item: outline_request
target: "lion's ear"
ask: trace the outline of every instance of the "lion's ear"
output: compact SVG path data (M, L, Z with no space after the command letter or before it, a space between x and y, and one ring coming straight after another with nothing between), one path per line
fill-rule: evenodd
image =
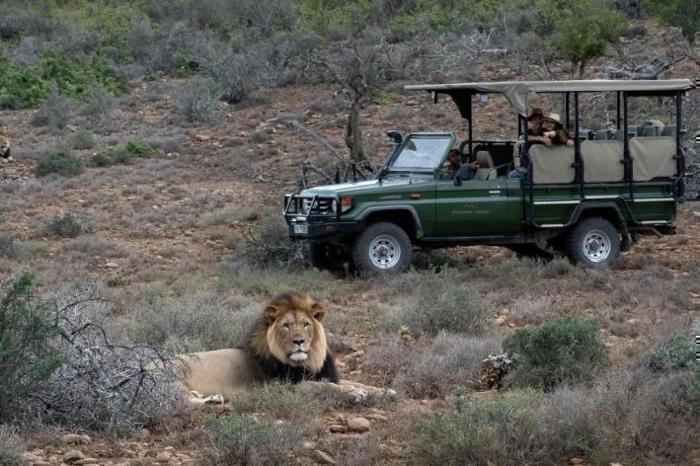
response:
M325 308L324 308L318 303L314 303L311 309L311 314L313 318L317 320L321 320L325 314L326 312Z
M270 325L274 322L277 317L277 313L278 311L276 307L272 305L268 305L263 311L263 315L265 320L268 325Z

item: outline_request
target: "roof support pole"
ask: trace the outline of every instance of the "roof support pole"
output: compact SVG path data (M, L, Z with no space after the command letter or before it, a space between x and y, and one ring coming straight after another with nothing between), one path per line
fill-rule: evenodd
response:
M472 111L472 96L470 93L467 100L468 102L469 126L468 130L469 148L469 155L470 161L475 161L473 152L472 154L473 144L473 121L474 117Z
M575 128L574 133L575 134L574 141L575 163L575 177L579 184L579 188L581 199L584 195L583 162L582 164L579 131L580 118L579 115L579 92L574 92L574 124ZM568 103L568 96L567 101Z
M565 117L566 127L567 131L571 131L570 112L570 92L565 92L564 97L565 95L565 109L566 119Z
M675 195L680 198L684 195L684 191L683 178L685 170L685 162L681 144L682 107L682 94L680 90L676 94L676 150L677 172L677 187Z
M629 136L628 113L628 92L622 92L623 102L623 118L624 122L623 131L623 161L625 170L624 171L625 180L627 180L629 187L629 198L633 200L634 195L633 168L629 148Z
M619 131L621 128L621 92L617 90L616 95L616 129Z

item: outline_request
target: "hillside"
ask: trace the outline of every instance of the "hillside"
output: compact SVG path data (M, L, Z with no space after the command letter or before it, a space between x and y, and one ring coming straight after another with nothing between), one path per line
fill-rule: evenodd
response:
M33 274L37 294L26 302L66 303L81 298L77 321L97 323L119 345L163 348L168 354L233 346L269 298L284 290L308 291L326 307L330 346L346 379L398 390L398 400L355 405L293 387L271 384L220 406L193 408L172 400L165 384L131 417L133 405L108 396L94 402L94 413L78 405L94 396L77 381L61 413L28 397L0 397L0 463L137 465L174 464L700 464L696 423L700 409L700 373L692 356L691 336L700 330L700 209L695 202L680 206L677 235L642 238L613 268L588 272L560 258L545 262L520 258L502 247L472 247L418 254L409 273L367 280L344 270L321 271L295 260L279 216L283 195L298 190L300 167L306 160L332 173L332 155L313 137L288 122L293 119L348 155L345 137L354 94L344 71L358 69L367 88L358 105L365 154L376 167L391 150L385 131L453 131L463 139L468 128L451 102L402 91L406 83L464 80L567 79L581 67L557 52L543 68L531 51L516 51L515 40L459 2L354 2L368 29L355 50L367 51L378 36L402 67L382 63L382 73L353 67L351 15L342 2L246 2L201 2L201 9L184 0L174 2L138 1L94 2L2 2L0 64L24 75L19 81L0 80L1 130L11 140L13 160L0 165L0 279L3 297L24 271ZM553 372L582 371L561 385L541 387L516 372L499 391L480 385L480 361L514 343L517 331L555 322L554 335L568 325L599 343L605 356L588 368L552 351ZM629 11L615 10L628 25L598 56L585 60L583 77L602 78L611 64L631 71L658 58L668 65L662 77L699 77L700 67L683 31L665 26L648 8L638 20ZM478 106L476 137L512 137L516 124L503 101L495 98ZM40 174L39 167L60 152L83 163L75 172ZM523 41L536 29L532 17L506 15L490 2L475 2L497 10ZM241 81L215 72L229 62L241 74L260 77L240 95L231 95ZM688 139L700 130L698 92L686 99ZM601 124L611 106L584 98L586 124ZM659 100L632 109L635 120L647 119L652 108L663 107L657 118L668 120L667 102ZM465 23L486 25L487 38L454 31ZM353 416L369 420L368 433L349 428ZM290 41L302 43L286 58L276 61ZM53 50L59 62L42 63Z

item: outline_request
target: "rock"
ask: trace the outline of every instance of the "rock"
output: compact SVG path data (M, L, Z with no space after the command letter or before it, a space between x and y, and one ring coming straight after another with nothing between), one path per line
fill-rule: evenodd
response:
M32 466L51 466L51 464L50 462L39 459L36 460L31 462Z
M97 464L101 461L95 458L85 458L77 461L72 464L79 465L88 465Z
M330 425L329 429L331 433L345 433L347 430L346 426L339 424L334 424Z
M312 450L316 448L316 442L310 441L304 441L303 445L303 449L304 448L308 450Z
M199 142L205 142L210 140L211 138L211 136L206 135L202 134L198 134L194 136L194 139Z
M506 323L506 319L505 316L500 316L495 319L495 321L496 325L501 326L505 324Z
M66 444L73 445L88 445L92 443L92 439L88 435L72 434L67 434L62 437L62 441Z
M321 450L317 449L313 450L313 457L320 463L323 464L336 464L336 461L327 453Z
M77 450L71 450L64 454L62 458L62 462L69 464L74 464L78 461L86 458L85 457L85 456L81 451Z
M171 460L172 456L173 455L169 452L165 451L160 453L156 456L156 461L159 462L167 462Z
M348 420L347 424L349 429L356 432L366 432L370 430L370 422L367 418L356 416L358 417L353 417Z
M580 458L574 457L569 459L569 464L574 465L583 464L584 462L584 460Z
M373 420L385 422L386 421L388 421L388 418L385 416L381 414L376 413L372 413L366 416L366 417Z
M104 265L108 268L117 268L118 266L118 264L114 262L108 262Z

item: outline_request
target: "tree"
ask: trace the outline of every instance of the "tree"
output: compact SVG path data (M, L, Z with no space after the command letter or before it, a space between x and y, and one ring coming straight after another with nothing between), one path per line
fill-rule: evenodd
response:
M609 45L615 43L626 29L629 22L624 16L612 8L612 4L606 0L557 1L553 2L538 0L537 9L543 12L543 20L540 30L547 29L552 32L550 39L555 49L565 58L571 62L571 75L577 74L579 79L583 77L586 66L593 59L605 55Z
M646 0L649 10L659 18L664 24L680 28L684 37L692 47L694 43L696 34L700 32L700 0Z

